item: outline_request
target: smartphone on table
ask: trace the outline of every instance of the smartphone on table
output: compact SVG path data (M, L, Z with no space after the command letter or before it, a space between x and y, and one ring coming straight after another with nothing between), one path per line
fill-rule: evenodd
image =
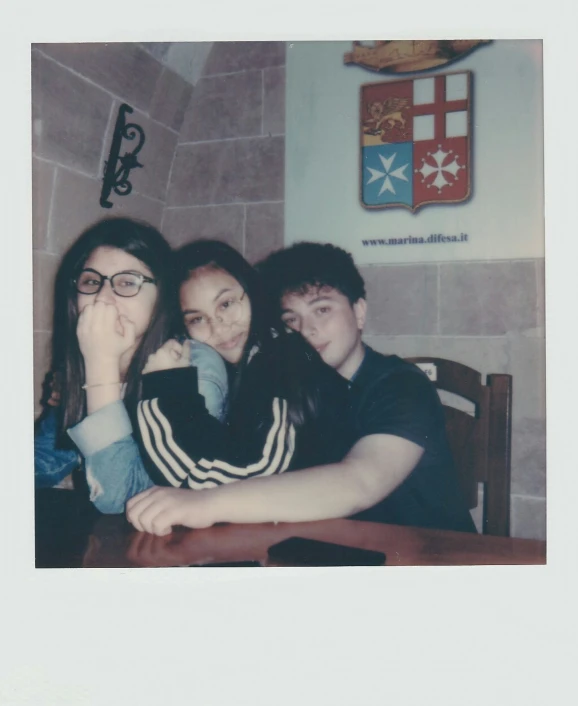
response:
M258 561L235 561L231 562L206 563L202 564L194 564L190 565L191 567L208 568L220 568L225 567L232 568L255 567L259 567L263 565Z
M292 537L270 547L267 555L272 561L282 563L300 566L368 566L385 565L386 555L381 552L357 548L316 540L298 537Z

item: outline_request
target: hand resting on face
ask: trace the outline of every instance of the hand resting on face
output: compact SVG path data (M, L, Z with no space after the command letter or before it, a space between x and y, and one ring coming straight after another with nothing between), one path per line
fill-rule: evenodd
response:
M134 323L125 316L119 314L118 310L114 304L97 301L84 307L79 316L77 327L77 335L80 349L87 365L104 360L111 360L118 361L126 351L135 345L136 337Z
M188 367L190 364L190 342L186 341L182 344L175 339L170 339L154 353L149 356L146 364L143 370L143 374L178 368Z

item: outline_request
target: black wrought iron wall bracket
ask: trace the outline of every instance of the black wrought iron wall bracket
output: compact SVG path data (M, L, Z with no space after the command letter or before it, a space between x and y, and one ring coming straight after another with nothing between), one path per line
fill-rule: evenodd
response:
M100 206L104 208L112 208L113 204L108 199L112 190L121 197L130 194L132 190L132 185L129 180L131 169L144 167L138 161L136 156L142 148L145 142L145 135L142 127L134 123L125 123L126 114L134 112L129 105L122 103L119 109L112 140L108 159L105 163L104 168L103 185L100 200ZM139 141L131 152L127 151L120 157L122 139L133 140L137 137Z

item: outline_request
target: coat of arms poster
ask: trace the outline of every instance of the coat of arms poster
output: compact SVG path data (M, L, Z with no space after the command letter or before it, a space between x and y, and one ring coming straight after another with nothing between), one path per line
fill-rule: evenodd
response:
M544 159L542 40L432 40L428 39L337 42L296 42L288 46L286 78L285 192L285 244L305 239L336 244L350 251L358 264L454 262L544 258Z
M362 147L361 202L367 208L405 207L414 212L425 205L440 203L457 203L466 200L470 194L471 72L463 71L427 77L368 84L361 88L361 135Z

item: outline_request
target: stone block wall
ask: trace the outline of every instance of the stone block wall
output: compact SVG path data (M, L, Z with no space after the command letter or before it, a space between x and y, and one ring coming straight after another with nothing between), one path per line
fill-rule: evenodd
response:
M377 350L406 357L431 355L457 361L480 371L484 375L491 373L510 373L513 377L511 536L544 539L546 534L546 426L545 371L544 260L466 262L425 265L387 265L362 267L362 273L367 285L369 309L365 340ZM479 527L481 505L473 514Z
M175 246L200 238L215 238L224 240L240 250L250 261L255 262L283 244L284 224L285 44L281 42L216 42L208 55L202 76L196 85L178 137L162 224L163 232Z
M169 173L180 129L193 88L187 81L157 60L137 44L35 44L32 48L32 169L33 203L34 331L35 412L39 412L40 387L49 365L52 322L52 291L54 276L62 255L84 228L104 216L124 215L141 218L160 228L165 203ZM129 117L144 128L146 142L138 157L145 168L133 170L130 177L134 192L128 197L111 196L113 209L103 209L99 203L105 161L107 157L119 107L124 101L135 109Z

